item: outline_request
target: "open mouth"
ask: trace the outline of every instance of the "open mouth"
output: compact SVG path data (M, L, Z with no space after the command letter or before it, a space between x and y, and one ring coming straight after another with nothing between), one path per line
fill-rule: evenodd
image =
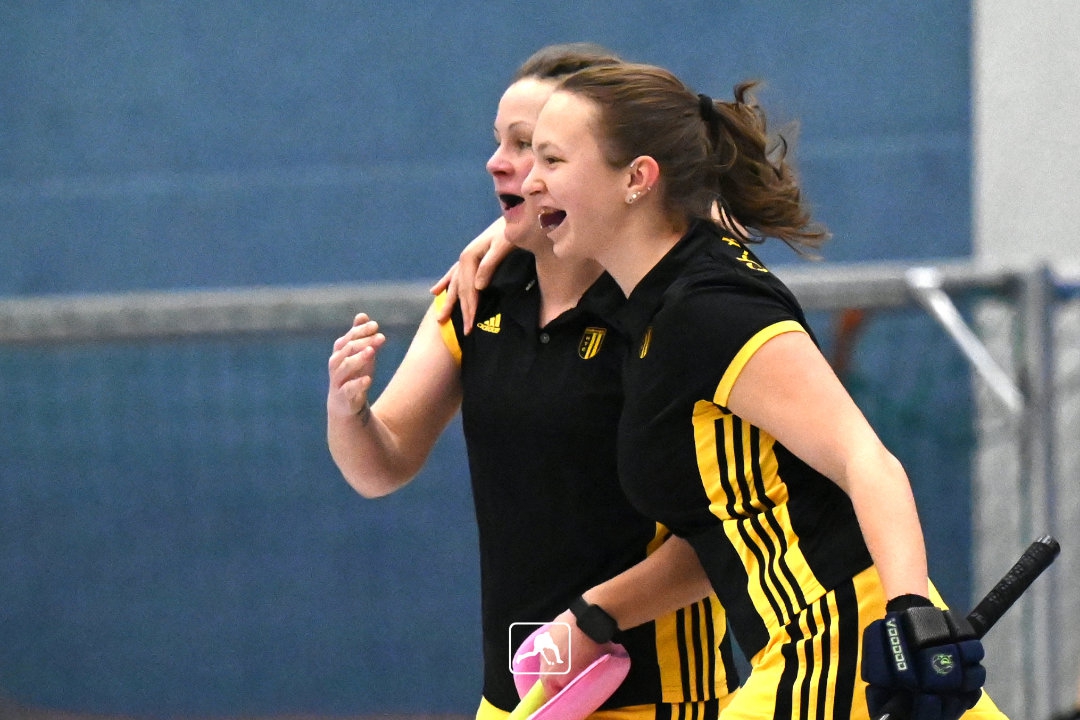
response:
M538 217L541 228L546 232L556 228L566 219L566 212L561 210L545 210L540 212Z
M509 210L523 203L524 199L522 196L508 193L500 193L498 197L503 206L504 210Z

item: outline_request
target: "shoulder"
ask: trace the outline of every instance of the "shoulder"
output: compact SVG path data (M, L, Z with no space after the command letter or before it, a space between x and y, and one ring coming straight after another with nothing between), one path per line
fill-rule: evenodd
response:
M531 253L516 248L502 261L493 274L489 285L480 292L477 300L478 306L478 313L485 309L495 311L506 303L522 296L530 290L536 281L535 261Z
M694 253L683 274L684 283L700 283L703 287L720 286L730 290L763 288L786 293L786 287L754 253L749 243L720 228L714 224L701 222L694 229L696 244Z
M533 255L527 251L518 248L511 251L503 260L495 270L488 288L483 292L504 292L513 290L525 284L536 277L535 262Z
M794 323L808 330L808 325L799 303L784 283L761 262L744 242L718 233L703 244L676 281L670 285L653 320L655 342L669 342L680 348L697 347L702 351L731 359L749 342L767 328Z
M481 330L499 327L504 313L518 314L526 311L529 293L536 281L535 264L532 254L516 248L496 268L488 285L477 295L474 321ZM466 343L477 335L473 332L463 338ZM456 307L455 312L459 313L460 309Z
M578 310L588 315L593 323L598 322L605 325L613 325L612 319L625 302L626 298L618 284L608 273L604 272L599 277L584 293L578 304Z
M660 314L667 315L684 322L696 317L709 322L734 320L761 312L782 314L801 317L802 311L796 298L781 280L757 259L749 248L727 237L721 244L713 243L690 263L678 279L669 286L662 300Z

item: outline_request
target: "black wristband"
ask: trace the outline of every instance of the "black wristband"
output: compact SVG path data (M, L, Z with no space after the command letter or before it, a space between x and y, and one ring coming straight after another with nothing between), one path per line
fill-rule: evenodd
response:
M896 597L888 601L886 605L886 612L903 612L914 607L932 607L933 603L928 598L915 594L904 594Z
M569 608L575 617L579 628L587 636L599 645L611 641L618 629L618 624L611 616L598 605L589 604L583 597L579 596L570 603Z

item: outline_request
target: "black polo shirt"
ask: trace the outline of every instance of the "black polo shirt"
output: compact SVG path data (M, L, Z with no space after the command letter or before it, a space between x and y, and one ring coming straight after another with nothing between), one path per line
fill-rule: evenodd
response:
M542 328L538 327L540 304L533 255L516 250L500 266L489 288L481 294L474 329L464 336L459 308L453 311L453 337L443 330L451 350L460 350L463 393L462 415L479 530L484 658L484 696L497 707L510 711L519 701L509 668L508 634L511 623L547 622L566 609L572 598L643 560L659 534L658 526L630 506L618 483L616 468L616 435L622 404L621 366L627 345L608 320L624 299L616 283L605 273L585 294L577 305ZM611 707L662 702L664 695L681 695L681 685L674 692L666 685L659 667L678 660L657 660L657 634L652 622L615 636L631 651L631 675L606 705ZM727 678L720 663L712 663L685 696L690 699L715 697L715 685L738 684L733 669ZM699 640L715 647L724 636L723 613L714 599L710 610L697 609ZM665 653L687 653L688 643L664 642Z
M619 464L624 490L637 508L693 544L727 612L743 651L750 657L804 606L872 564L849 499L837 485L808 466L760 428L750 425L726 409L729 390L754 351L774 336L786 332L811 332L794 295L740 242L721 233L714 223L700 222L639 282L617 317L632 342L623 376L626 401L620 423Z

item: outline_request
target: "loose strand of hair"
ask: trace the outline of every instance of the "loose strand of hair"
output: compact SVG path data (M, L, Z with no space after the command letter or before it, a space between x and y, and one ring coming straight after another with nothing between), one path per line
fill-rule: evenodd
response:
M825 243L829 235L823 226L812 219L808 208L804 203L795 172L788 159L789 146L786 138L780 133L770 138L765 114L750 91L759 84L756 80L737 83L734 89L734 102L714 101L720 133L727 138L713 137L715 166L723 169L718 180L719 191L725 208L756 237L752 241L760 242L769 237L779 238L801 255L810 256Z

